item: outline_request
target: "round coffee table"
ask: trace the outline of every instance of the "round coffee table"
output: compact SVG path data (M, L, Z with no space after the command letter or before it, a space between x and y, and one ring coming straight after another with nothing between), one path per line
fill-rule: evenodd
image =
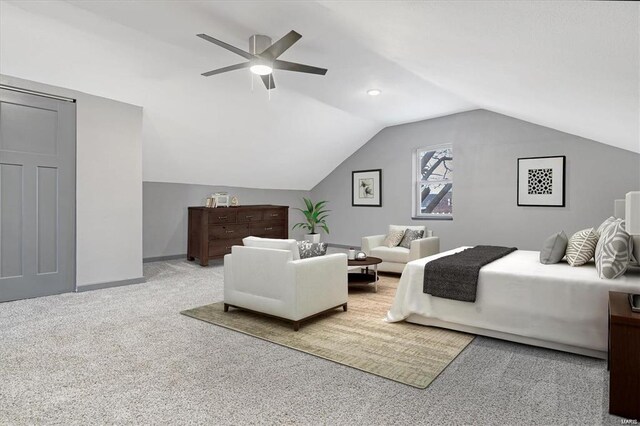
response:
M378 279L377 265L382 262L382 259L369 256L362 260L348 260L348 266L356 266L360 267L362 272L357 273L351 272L347 274L348 284L374 284L374 291L377 292L377 285ZM369 267L373 265L373 273L369 273Z

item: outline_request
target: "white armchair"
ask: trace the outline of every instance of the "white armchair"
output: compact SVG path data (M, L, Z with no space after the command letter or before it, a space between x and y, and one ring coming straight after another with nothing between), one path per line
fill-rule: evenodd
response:
M341 307L346 311L348 294L347 281L347 254L334 254L306 259L299 259L298 248L295 240L280 240L249 237L242 241L246 246L233 246L231 254L224 256L224 308L225 312L231 307L253 311L292 321L294 330L298 331L300 322L325 312Z
M426 237L428 229L424 226L412 226L390 225L389 230L403 229L420 230L424 231L425 237L412 241L409 249L402 247L387 247L382 245L386 235L375 235L362 238L361 248L367 255L380 258L383 261L377 266L379 271L402 273L406 264L410 261L422 258L439 253L440 249L439 237Z

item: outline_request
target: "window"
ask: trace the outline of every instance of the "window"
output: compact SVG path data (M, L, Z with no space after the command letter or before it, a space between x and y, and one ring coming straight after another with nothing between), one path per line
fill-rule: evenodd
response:
M452 219L453 162L453 150L451 144L418 149L415 154L414 197L414 217L428 219Z

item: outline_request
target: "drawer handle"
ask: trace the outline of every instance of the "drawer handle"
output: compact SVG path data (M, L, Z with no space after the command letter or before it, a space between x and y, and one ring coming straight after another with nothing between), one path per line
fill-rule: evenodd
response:
M271 217L276 217L280 215L276 213L275 214L271 214Z
M272 227L265 227L265 229L266 231L271 230L274 228Z
M228 216L218 216L218 219L226 219L224 220L228 219Z
M254 216L252 215L247 215L244 217L248 218L252 218Z
M234 231L232 230L227 230L226 233L231 234L229 233L234 233Z

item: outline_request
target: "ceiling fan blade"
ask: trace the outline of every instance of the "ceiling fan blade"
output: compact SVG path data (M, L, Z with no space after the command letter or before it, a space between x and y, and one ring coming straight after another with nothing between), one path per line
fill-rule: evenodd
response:
M273 68L283 70L299 72L315 74L320 75L325 75L328 70L326 69L297 63L279 60L275 60L273 64Z
M260 76L267 90L275 89L275 84L272 73L267 75L262 75Z
M197 34L197 36L203 39L222 47L247 59L252 59L255 57L252 54L236 47L216 39L205 34Z
M293 30L291 31L262 52L258 55L272 60L277 58L288 49L302 37L300 34Z
M249 67L251 63L249 62L243 62L245 63L241 63L225 67L207 72L201 74L201 75L206 77L222 73L239 69L247 68Z

